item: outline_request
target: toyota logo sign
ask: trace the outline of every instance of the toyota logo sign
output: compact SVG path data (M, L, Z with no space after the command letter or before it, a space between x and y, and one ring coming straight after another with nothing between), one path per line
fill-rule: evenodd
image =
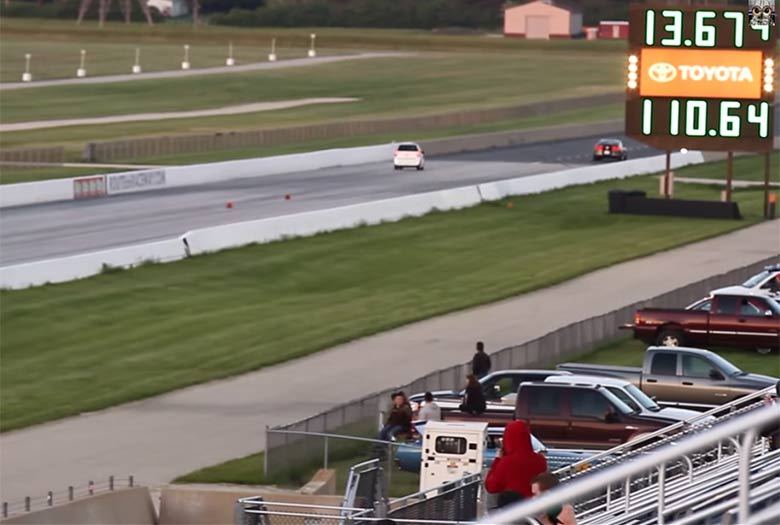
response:
M677 68L671 64L663 62L658 62L651 65L648 70L649 77L655 82L664 83L670 82L676 78L677 74Z

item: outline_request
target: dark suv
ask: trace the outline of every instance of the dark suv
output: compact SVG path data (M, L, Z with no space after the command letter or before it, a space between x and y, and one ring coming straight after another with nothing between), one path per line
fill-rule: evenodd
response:
M626 442L643 434L650 433L677 422L659 417L641 416L604 387L598 385L594 386L545 383L523 383L519 388L515 407L514 418L528 423L533 434L551 446L562 448L609 448Z

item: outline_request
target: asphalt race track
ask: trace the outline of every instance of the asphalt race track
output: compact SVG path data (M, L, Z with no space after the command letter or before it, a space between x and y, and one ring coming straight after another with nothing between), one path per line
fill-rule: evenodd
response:
M597 136L471 153L428 157L425 171L407 170L393 171L390 157L386 162L232 181L189 187L133 194L89 201L71 201L0 210L0 265L8 265L93 251L175 237L191 229L335 207L516 177L528 176L592 163L591 152ZM660 153L625 137L621 137L629 150L629 159ZM234 208L225 207L230 200Z

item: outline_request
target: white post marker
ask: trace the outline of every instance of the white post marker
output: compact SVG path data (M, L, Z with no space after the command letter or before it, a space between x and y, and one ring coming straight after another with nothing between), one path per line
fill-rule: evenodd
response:
M226 60L226 66L231 66L235 65L235 61L233 55L233 45L231 41L229 44L229 48L228 57Z
M76 74L78 78L82 78L86 76L85 61L86 54L86 50L82 49L80 52L80 65L78 69Z
M272 42L271 51L269 55L268 54L268 59L271 63L277 60L276 49L276 39L272 37Z
M313 33L311 34L310 35L310 48L308 51L308 57L312 58L316 57L315 42L316 36L317 35Z
M25 53L25 71L22 76L22 81L25 82L31 82L32 80L32 76L30 70L31 58L31 54L27 53L26 55Z
M189 70L190 68L189 53L190 46L188 45L184 45L184 59L181 65L182 70Z
M142 70L140 63L140 48L136 48L135 51L135 60L134 64L132 68L132 73L135 74L139 74L143 71Z

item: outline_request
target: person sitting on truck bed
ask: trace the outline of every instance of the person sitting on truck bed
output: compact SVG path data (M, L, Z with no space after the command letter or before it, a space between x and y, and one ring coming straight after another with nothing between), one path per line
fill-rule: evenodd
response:
M547 471L547 462L545 456L533 451L530 432L527 424L523 421L513 421L506 426L502 442L502 448L497 454L485 479L485 488L489 493L498 494L508 491L514 492L526 498L532 497L531 480L537 475Z
M463 402L459 407L461 411L474 415L478 415L484 413L486 409L486 402L482 387L474 373L467 376L467 385L465 390L465 394Z

